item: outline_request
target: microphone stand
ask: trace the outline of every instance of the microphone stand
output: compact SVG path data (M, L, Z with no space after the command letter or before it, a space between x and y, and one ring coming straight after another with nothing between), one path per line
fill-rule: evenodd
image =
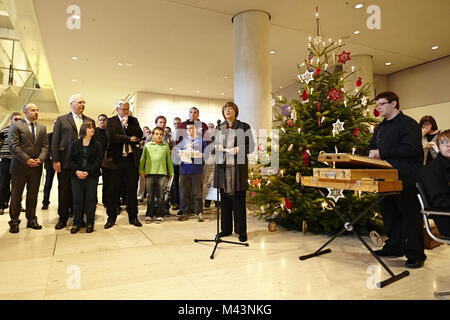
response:
M248 247L249 245L248 243L244 243L228 241L222 240L220 236L220 231L219 225L220 213L222 209L222 202L218 199L220 199L220 194L219 189L221 188L216 188L217 190L217 203L218 201L217 210L217 215L216 234L215 239L205 240L194 239L194 242L215 242L215 245L211 255L210 254L210 259L214 259L214 255L219 243L227 243L232 244L243 245ZM217 130L220 130L220 125L221 121L219 119L217 122Z

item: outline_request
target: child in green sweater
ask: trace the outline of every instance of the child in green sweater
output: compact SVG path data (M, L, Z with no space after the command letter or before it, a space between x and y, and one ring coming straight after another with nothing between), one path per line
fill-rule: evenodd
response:
M144 148L140 161L139 170L141 177L145 177L146 183L146 188L148 193L147 204L147 210L145 220L148 223L153 220L155 213L154 205L156 200L156 213L157 217L156 222L160 224L163 220L164 212L164 193L167 183L167 175L169 174L171 178L174 176L174 171L169 147L167 143L162 141L163 140L164 132L160 127L155 127L152 132L152 141L147 143Z

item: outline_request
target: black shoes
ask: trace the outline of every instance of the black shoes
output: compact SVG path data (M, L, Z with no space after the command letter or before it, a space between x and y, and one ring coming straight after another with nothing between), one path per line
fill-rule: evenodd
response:
M34 221L30 223L27 223L27 228L31 228L37 230L43 229L42 228L41 224L40 226L36 221Z
M71 230L71 234L73 234L77 233L80 229L81 228L77 226L73 226Z
M92 233L94 230L94 225L92 224L88 224L90 225L87 225L86 229L86 233Z
M112 227L113 225L114 227L115 221L111 220L108 219L106 224L104 226L105 229L108 229Z
M48 204L44 204L41 209L44 210L48 210Z
M406 260L405 267L413 269L415 269L423 267L424 263L424 261L422 259L418 258L410 258Z
M55 229L58 230L65 228L67 224L66 222L62 222L60 221L55 225Z
M135 218L129 221L130 223L131 224L137 227L141 227L142 225L137 218Z
M404 254L398 253L393 253L388 251L383 248L384 249L376 250L374 252L375 254L380 257L400 257L404 256Z
M226 232L222 231L218 234L219 236L219 238L231 235L233 233L231 232Z
M10 228L10 233L18 233L19 231L19 226L17 225L11 225Z
M247 237L246 233L243 233L239 235L239 240L240 242L244 242L247 241Z

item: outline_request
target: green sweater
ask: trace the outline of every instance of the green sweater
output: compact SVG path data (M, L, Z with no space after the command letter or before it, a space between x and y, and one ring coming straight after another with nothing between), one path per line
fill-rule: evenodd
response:
M140 161L139 169L139 173L152 174L158 174L174 176L173 164L172 163L170 150L168 144L164 142L160 144L157 144L152 141L145 144L142 155Z

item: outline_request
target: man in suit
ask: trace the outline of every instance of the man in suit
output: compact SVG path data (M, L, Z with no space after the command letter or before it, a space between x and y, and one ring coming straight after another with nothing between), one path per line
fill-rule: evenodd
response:
M47 156L49 147L46 130L45 126L36 122L38 115L38 107L34 104L29 103L24 108L25 120L13 124L8 136L10 150L13 155L10 172L12 184L10 214L10 233L19 233L21 201L24 188L27 184L26 207L27 228L38 229L43 227L37 223L36 211L37 199L42 171L42 165Z
M127 200L127 210L129 219L129 223L138 227L142 226L137 217L138 212L137 199L138 168L139 164L139 142L143 135L143 132L137 118L130 116L130 107L129 103L123 100L119 100L116 104L116 108L118 115L108 119L106 129L109 145L107 152L107 156L111 158L115 167L111 171L108 202L107 209L108 220L104 227L106 229L111 228L115 223L117 216L117 209L119 205L119 200L120 184L123 178L125 184Z
M44 162L44 168L46 171L45 177L45 181L43 193L42 210L47 210L50 203L50 194L54 178L55 172L51 158L51 150L52 138L53 132L47 134L48 141L49 145L49 150L48 155ZM57 120L53 120L53 129L56 121Z
M106 126L108 118L106 114L100 114L98 117L98 127L95 128L95 132L94 137L97 141L99 141L102 147L102 159L104 158L104 154L108 146L108 142L106 132ZM101 169L102 179L102 202L105 207L107 203L107 189L109 185L109 169L102 165Z
M80 127L84 121L91 121L95 124L94 120L82 114L85 108L85 98L79 94L75 94L69 100L69 104L71 111L67 114L58 117L55 123L52 140L51 155L54 169L57 173L58 183L58 210L59 220L55 227L58 230L66 227L69 216L69 211L72 211L71 169L69 167L69 154L70 148L74 140L78 139Z

